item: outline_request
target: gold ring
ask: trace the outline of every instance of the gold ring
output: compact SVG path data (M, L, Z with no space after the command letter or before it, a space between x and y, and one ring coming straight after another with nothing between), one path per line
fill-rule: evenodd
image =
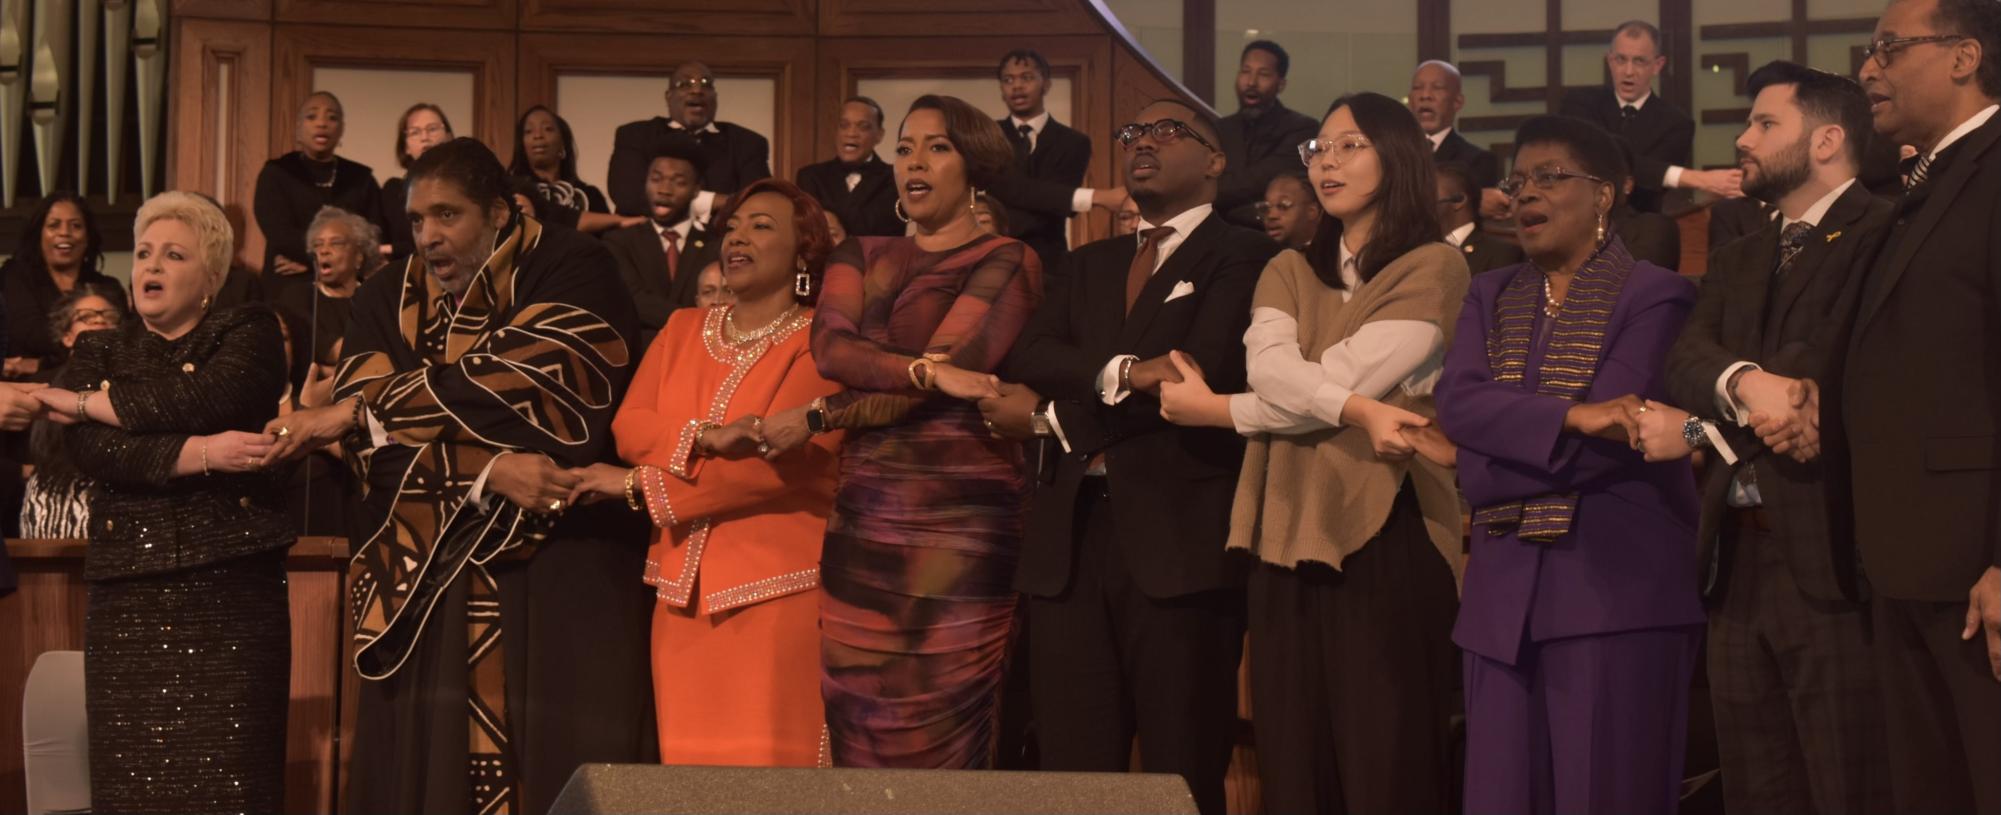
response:
M275 435L279 438L283 438L288 437L291 431L289 426L281 426Z
M554 512L561 512L564 505L563 499L556 499L551 502L549 506L549 511Z

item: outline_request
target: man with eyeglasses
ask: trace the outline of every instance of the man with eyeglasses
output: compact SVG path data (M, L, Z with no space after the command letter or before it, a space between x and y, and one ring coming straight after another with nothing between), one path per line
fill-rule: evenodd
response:
M1435 166L1438 201L1438 213L1444 241L1462 252L1472 275L1521 262L1525 258L1519 246L1486 233L1479 229L1477 187L1469 170L1457 162L1445 162Z
M1137 237L1115 237L1080 246L1046 282L1046 297L1010 356L1005 372L1023 384L1006 384L980 407L994 433L1013 438L1050 437L1063 452L1039 474L1014 586L1027 597L1030 684L1044 770L1117 772L1129 768L1134 735L1146 771L1181 773L1204 815L1224 815L1224 777L1234 740L1237 671L1244 628L1244 564L1223 549L1246 442L1231 430L1180 428L1163 420L1157 391L1164 380L1181 381L1167 354L1178 350L1194 360L1219 391L1245 388L1244 335L1257 276L1278 247L1261 234L1224 223L1212 205L1226 165L1212 117L1180 101L1161 100L1143 107L1136 122L1120 128L1123 176L1141 213Z
M1844 342L1823 386L1820 422L1836 531L1852 533L1873 598L1870 607L1896 812L2001 812L2001 426L2001 222L2001 121L1995 116L2001 95L2001 5L1989 0L1895 0L1880 17L1859 75L1879 137L1917 148L1894 218L1858 289Z
M1299 170L1293 162L1296 146L1314 137L1320 124L1316 119L1288 108L1280 100L1290 68L1290 56L1282 46L1270 40L1256 40L1246 45L1240 54L1240 67L1235 83L1238 111L1220 120L1218 147L1227 158L1229 166L1219 183L1214 207L1232 223L1256 229L1261 225L1253 206L1273 176Z
M1697 545L1708 607L1708 676L1721 760L1724 809L1729 812L1892 813L1882 748L1883 722L1865 590L1857 577L1854 547L1829 534L1823 465L1805 448L1780 449L1761 440L1794 416L1793 404L1824 365L1837 321L1828 320L1857 260L1879 237L1892 207L1857 180L1871 132L1867 98L1855 81L1788 62L1773 62L1747 79L1755 103L1736 143L1746 194L1772 204L1779 215L1711 256L1695 308L1667 357L1665 378L1673 406L1655 403L1639 417L1641 450L1652 460L1675 460L1709 448Z
M660 150L659 142L675 131L693 136L707 160L702 192L690 208L697 223L706 223L720 196L727 197L750 183L770 176L768 139L734 123L715 121L719 98L711 70L700 62L687 62L675 69L666 96L669 115L621 125L616 132L605 183L618 215L646 216L651 210L644 184L652 159Z
M1302 250L1311 242L1323 216L1317 197L1313 194L1305 176L1300 173L1285 173L1273 177L1268 185L1263 199L1253 206L1261 219L1265 234L1285 249Z
M1613 84L1575 90L1566 95L1558 112L1596 123L1631 146L1635 161L1631 169L1636 185L1631 201L1636 209L1647 212L1660 212L1663 191L1675 188L1699 190L1724 198L1740 197L1741 173L1736 169L1704 170L1692 169L1694 123L1687 113L1653 92L1652 81L1667 65L1660 31L1652 24L1632 19L1617 26L1605 61Z

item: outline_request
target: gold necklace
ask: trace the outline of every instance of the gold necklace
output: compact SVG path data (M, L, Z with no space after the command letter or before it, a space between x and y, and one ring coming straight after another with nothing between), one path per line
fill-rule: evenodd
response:
M747 345L766 338L779 331L798 313L800 306L795 302L776 318L764 326L746 333L737 328L735 320L735 308L731 309L724 321L724 330L725 340L733 345Z

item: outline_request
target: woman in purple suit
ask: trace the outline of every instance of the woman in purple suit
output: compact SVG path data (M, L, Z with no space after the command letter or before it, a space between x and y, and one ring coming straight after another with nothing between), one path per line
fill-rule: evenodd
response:
M1693 551L1698 509L1691 472L1675 462L1649 464L1631 446L1646 399L1663 395L1662 362L1693 304L1695 288L1670 270L1635 260L1605 224L1627 174L1622 154L1609 134L1582 120L1539 116L1518 131L1514 173L1501 186L1512 198L1527 263L1492 270L1473 279L1435 394L1441 425L1457 446L1461 489L1474 508L1471 546L1454 640L1463 648L1468 723L1466 813L1673 813L1679 794L1689 684L1703 628Z

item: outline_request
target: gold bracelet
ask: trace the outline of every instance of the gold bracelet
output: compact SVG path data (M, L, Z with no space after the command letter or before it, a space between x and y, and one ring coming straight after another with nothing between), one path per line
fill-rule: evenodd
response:
M642 511L643 507L636 497L636 478L639 472L639 468L635 467L629 470L624 480L624 489L625 499L630 509L634 511Z
M212 475L209 465L207 453L208 451L208 441L205 439L201 445L200 454L203 475L208 476Z
M693 441L693 453L697 455L709 455L704 449L703 436L708 431L721 429L723 425L710 421L702 421L697 426Z

